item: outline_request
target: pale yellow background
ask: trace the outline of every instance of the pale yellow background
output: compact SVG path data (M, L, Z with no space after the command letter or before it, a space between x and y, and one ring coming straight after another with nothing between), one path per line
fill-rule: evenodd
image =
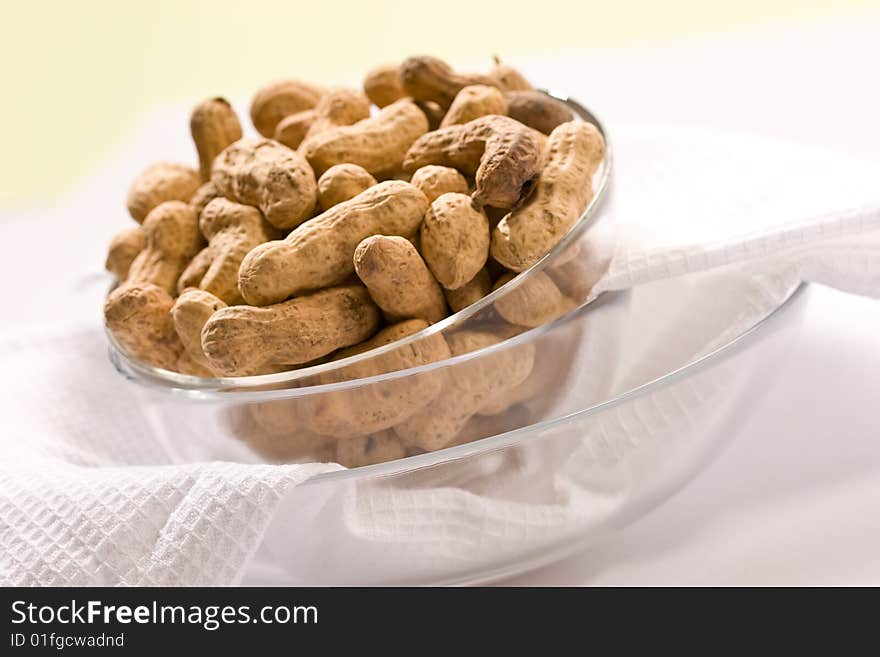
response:
M210 94L240 95L277 76L299 76L317 79L350 79L371 64L394 60L411 53L431 53L454 59L476 59L498 52L514 62L519 58L713 34L752 25L830 19L880 4L877 0L741 0L726 4L696 0L569 2L557 0L509 0L501 3L476 0L367 0L148 2L82 0L57 2L0 0L0 79L3 91L0 113L4 136L0 157L0 207L14 207L52 199L93 173L105 162L152 106Z

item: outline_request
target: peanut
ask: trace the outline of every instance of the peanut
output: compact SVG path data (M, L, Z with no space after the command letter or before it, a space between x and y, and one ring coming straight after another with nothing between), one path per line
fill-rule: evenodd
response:
M395 425L394 431L407 446L416 447L430 451L448 446L452 442L472 416L497 396L503 394L517 386L529 376L534 362L534 344L526 343L520 346L458 363L450 368L447 374L445 386L436 398L405 421ZM489 333L474 331L461 331L450 335L447 339L452 355L459 355L494 345L502 341L502 337Z
M340 203L349 200L377 183L374 177L360 166L353 164L338 164L326 170L318 180L318 200L322 209L327 210Z
M268 84L257 92L252 101L250 111L252 122L257 131L264 137L271 138L277 125L283 118L314 107L318 102L323 93L321 89L314 85L297 80L282 80Z
M454 192L464 194L469 194L469 188L466 179L455 168L435 165L427 165L416 170L413 174L410 182L421 190L426 196L430 204L443 193Z
M581 302L587 298L595 284L604 276L608 269L614 252L614 245L617 238L616 227L611 223L598 224L591 229L589 235L570 246L560 257L544 270L562 292L571 299Z
M259 210L253 207L235 203L224 198L217 198L210 202L202 212L199 223L202 232L209 242L208 247L210 263L196 286L211 293L230 305L242 303L243 299L238 288L238 272L242 261L249 251L258 245L278 237L278 233L265 220Z
M306 459L322 459L328 461L335 459L336 444L332 440L309 431L303 427L297 411L299 400L285 400L248 404L234 408L232 421L233 431L255 452L265 459L278 463L286 463ZM329 446L331 453L326 456L322 456Z
M187 351L183 350L180 355L175 365L172 369L177 372L188 375L206 378L210 378L215 376L214 372L209 368L199 363L193 359Z
M133 283L153 283L171 294L175 294L178 279L189 261L197 254L205 242L198 228L198 218L193 207L181 201L168 201L153 209L142 224L145 237L144 247L131 264L126 281Z
M304 427L319 434L341 438L351 438L386 429L404 420L429 403L439 393L445 376L440 371L429 371L405 377L374 382L357 387L328 392L304 401L300 411ZM450 356L449 348L441 335L435 334L364 361L358 362L322 376L319 382L324 383L358 379L406 369L442 360ZM427 328L428 323L422 320L408 320L381 330L370 340L338 352L333 360L346 358L389 344Z
M205 247L195 255L185 268L178 279L177 284L177 291L179 295L189 288L198 288L202 280L210 267L215 255L214 249L209 246Z
M440 124L440 128L448 126L467 123L477 118L488 115L507 115L507 101L504 95L498 88L484 85L472 85L463 88L456 96Z
M433 101L445 109L451 105L455 97L463 87L473 85L483 85L498 86L498 81L491 76L476 74L458 74L448 64L437 58L426 56L407 57L401 64L399 70L404 92L418 101Z
M167 291L151 283L125 283L111 292L104 303L104 310L106 326L115 339L126 352L138 360L156 367L173 370L176 366L183 347L173 327L170 311L174 301Z
M301 144L315 120L316 114L315 109L309 109L286 117L278 123L273 134L273 139L292 149L297 149Z
M192 363L198 367L210 373L211 368L202 348L201 337L201 332L211 315L218 310L228 306L221 299L206 291L195 289L189 289L182 293L174 303L170 311L174 327L186 354Z
M489 249L489 223L485 213L474 205L470 197L456 193L448 193L440 196L432 203L424 219L420 233L422 254L431 272L444 288L453 290L462 287L474 278L485 265Z
M569 340L558 340L548 336L537 343L533 367L528 377L520 384L494 397L479 409L477 417L486 416L496 416L509 413L513 407L527 402L534 412L537 406L554 403L570 371L570 361L560 354L566 354L571 346ZM527 426L532 423L525 418L519 418L520 422L518 426Z
M315 115L307 133L305 139L319 134L336 127L352 125L357 122L370 117L370 101L364 94L356 90L344 88L330 90L324 95L314 109Z
M446 110L434 101L415 101L416 106L420 109L427 119L430 130L435 130L439 128L446 114Z
M494 56L494 65L490 72L490 76L497 80L499 88L505 91L533 90L533 86L518 70L502 62L499 57Z
M530 328L539 326L554 320L574 308L576 304L562 293L552 279L545 272L533 272L530 278L496 301L494 306L499 315L509 323ZM495 283L493 290L499 288L514 278L515 274L509 273L504 275Z
M374 333L380 323L378 310L370 299L365 288L359 284L330 288L268 307L232 306L217 311L207 322L202 332L202 347L213 370L228 376L242 376L274 372L302 364L328 354L337 349L361 342Z
M253 419L255 424L265 433L276 436L288 435L303 431L299 417L298 410L300 399L285 399L276 401L249 404L244 407Z
M574 121L562 124L553 130L547 142L546 163L532 195L525 203L500 221L492 233L491 256L508 269L518 272L526 269L540 259L561 240L582 214L593 196L591 178L604 156L604 141L595 126L587 122Z
M340 126L307 138L300 147L318 177L332 166L348 162L359 165L376 177L388 177L400 169L407 151L416 139L428 130L428 122L425 116L410 99L401 99L384 108L376 115L349 126Z
M402 98L406 95L403 89L398 65L385 65L370 70L365 77L363 84L364 91L371 101L379 108L383 108Z
M189 201L200 185L199 175L194 169L175 163L162 162L150 166L139 174L130 186L127 199L127 206L130 214L138 223L142 223L150 212L159 205L167 201Z
M570 107L564 103L542 92L532 90L530 91L510 91L506 93L507 109L507 115L516 120L547 135L560 124L574 120L574 116Z
M216 156L228 146L242 137L241 125L235 112L227 100L218 96L204 101L195 107L191 115L190 124L191 133L198 153L200 165L200 178L203 183L210 180L212 165Z
M446 316L446 303L440 287L414 246L405 237L377 235L362 240L354 252L354 265L356 273L368 290L372 299L382 311L389 323L407 319L422 319L433 324Z
M281 301L293 295L341 283L354 273L353 255L358 244L365 238L375 234L408 236L416 232L427 208L427 199L416 187L402 181L387 181L369 188L354 198L338 204L291 232L285 239L259 245L246 256L239 271L239 287L245 300L252 305L264 305Z
M496 414L485 414L481 411L470 418L458 435L447 447L465 444L478 440L494 436L534 424L541 417L535 415L523 404L509 404L500 412ZM530 382L530 376L517 390ZM505 464L503 460L501 464Z
M142 228L138 226L124 230L114 236L111 240L105 264L106 270L114 275L117 280L121 282L125 280L128 274L131 264L144 247L145 241L145 234Z
M337 441L334 458L336 462L348 468L356 468L398 459L406 456L406 451L399 438L391 431L386 430L375 434Z
M489 275L491 280L494 281L510 271L508 270L491 257L491 242L490 244L490 255L487 260L485 268ZM487 212L487 214L490 218L490 227L492 224L491 215Z
M486 213L490 223L490 227L494 229L503 217L509 213L509 209L497 208L490 206L484 206L484 210Z
M486 269L482 268L473 279L461 287L454 290L444 289L446 300L453 312L457 312L475 303L484 297L492 291L492 285L490 277Z
M482 117L461 125L454 125L428 133L416 140L407 153L403 165L405 170L412 171L429 164L437 164L455 167L467 175L476 175L476 187L472 197L478 204L506 208L514 207L528 191L541 169L544 144L546 139L542 134L508 117L491 115Z
M315 177L307 162L295 151L274 141L266 139L241 139L225 149L214 162L212 180L221 194L229 199L242 204L255 206L261 210L270 224L281 229L289 229L297 226L310 217L315 207L317 192Z
M198 215L200 215L202 211L212 199L222 196L217 189L213 182L209 181L201 185L196 191L190 199L189 202L195 209Z
M379 330L371 339L340 350L335 354L332 360L336 361L355 356L386 345L418 332L428 327L430 323L422 319L408 319ZM448 357L449 351L440 335L440 340L426 340L421 343L412 343L417 347L421 344L427 346L429 352L437 352ZM412 366L412 352L401 359L401 365L405 360L407 365L390 370L382 369L382 371L395 371ZM352 369L372 368L372 364L358 363ZM348 380L353 378L347 374L338 380ZM420 364L434 361L418 359ZM392 356L395 351L390 351L387 355ZM419 350L414 348L413 352Z

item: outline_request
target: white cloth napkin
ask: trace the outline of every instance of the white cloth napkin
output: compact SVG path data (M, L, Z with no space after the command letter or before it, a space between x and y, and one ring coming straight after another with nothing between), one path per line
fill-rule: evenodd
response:
M115 166L61 207L17 213L0 221L2 241L20 247L2 269L4 280L26 285L26 291L13 291L6 307L24 309L7 319L0 341L0 401L3 419L0 443L0 585L227 585L248 579L254 556L271 524L285 522L274 514L286 492L315 474L340 467L332 464L273 466L243 461L175 463L165 437L156 434L148 410L140 405L135 384L124 381L108 364L99 307L108 280L92 272L111 233L126 221L115 208L120 195L105 197L102 189L122 188L133 166ZM619 240L608 274L597 284L596 291L624 289L659 280L735 269L751 283L722 301L731 320L722 329L708 322L691 355L731 337L771 311L799 280L815 281L860 294L880 296L880 171L877 164L840 159L822 151L733 133L708 132L679 126L611 124L616 159L613 192L604 226L615 226ZM455 553L457 523L439 513L457 493L447 485L409 507L390 531L349 514L335 548L344 553L346 532L356 538L381 530L385 541L411 541L420 530L418 516L438 519L430 533ZM533 522L519 504L493 501L499 537ZM159 119L131 149L151 150L144 144L178 140ZM56 236L36 260L27 245L44 242L50 225ZM287 554L269 569L296 570L296 554ZM640 381L640 361L628 360L626 377ZM182 110L168 113L177 122L186 112ZM490 540L477 549L494 550ZM310 531L321 532L320 517ZM199 443L187 450L198 454Z

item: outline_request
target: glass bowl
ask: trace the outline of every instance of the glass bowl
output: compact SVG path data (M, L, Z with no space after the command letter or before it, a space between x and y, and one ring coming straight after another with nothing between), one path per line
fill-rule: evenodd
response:
M589 293L607 267L614 249L614 228L600 219L599 209L607 194L611 172L611 149L605 130L592 113L572 99L553 94L571 107L578 120L593 122L606 141L605 157L590 180L582 182L594 191L589 204L565 237L542 259L482 299L439 322L396 341L365 352L283 373L247 377L201 378L152 367L128 356L109 332L111 359L118 370L132 380L189 402L193 408L200 404L224 409L215 430L238 437L257 457L274 462L334 461L353 468L444 448L528 425L547 416L583 342L574 322L564 331L553 330L554 321L595 301Z
M594 179L595 198L563 241L535 265L477 303L423 331L372 351L290 372L254 377L203 379L152 368L127 357L110 338L110 358L120 372L136 383L138 402L173 463L212 461L343 463L286 490L243 583L261 585L463 584L487 581L552 562L618 529L663 501L711 461L778 367L803 306L796 288L768 291L767 283L735 269L682 277L593 297L591 291L614 249L614 226L598 211L609 190L611 149ZM505 321L498 307L546 276L571 301L560 315L534 327ZM744 323L741 306L724 300L758 294L768 305ZM524 294L519 310L540 306L540 295ZM576 102L564 98L583 119L602 125ZM437 351L439 341L456 348L451 356Z

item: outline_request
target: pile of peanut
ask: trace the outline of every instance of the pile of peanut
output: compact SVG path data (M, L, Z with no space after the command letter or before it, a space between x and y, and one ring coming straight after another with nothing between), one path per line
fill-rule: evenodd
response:
M256 92L249 115L259 137L244 137L241 122L230 104L222 98L207 99L193 109L190 126L199 161L198 169L166 162L152 165L135 178L128 195L128 210L138 225L118 234L111 243L106 266L119 282L105 302L106 325L128 355L153 366L199 376L244 376L280 372L351 355L410 335L470 305L536 262L568 232L592 198L591 178L604 156L604 142L594 125L576 119L567 105L537 90L516 70L497 61L487 74L461 74L436 58L421 56L368 72L361 89L329 88L297 80L275 81ZM538 276L519 303L498 301L497 314L515 326L537 326L572 306L549 276ZM445 358L452 352L446 343L425 359Z

